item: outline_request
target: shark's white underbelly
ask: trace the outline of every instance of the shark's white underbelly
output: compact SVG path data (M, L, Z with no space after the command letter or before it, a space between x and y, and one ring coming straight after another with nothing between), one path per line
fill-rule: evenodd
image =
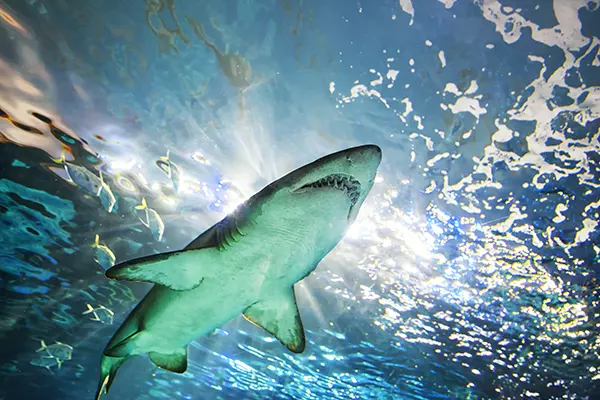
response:
M209 333L242 313L252 302L249 291L241 292L237 290L232 290L230 285L219 287L211 282L204 282L208 284L189 291L174 291L160 286L152 290L157 290L156 296L144 316L144 320L140 321L144 328L144 335L137 344L135 353L146 353L150 351L169 353L185 346L191 341Z
M191 341L209 333L242 313L251 305L286 287L290 287L313 270L318 262L337 242L344 232L335 228L327 234L329 240L321 240L319 248L324 253L316 253L316 239L306 240L312 227L308 226L296 226L292 232L275 232L282 229L276 226L270 226L268 230L271 236L249 235L234 243L233 247L220 251L214 250L214 255L209 265L198 265L206 276L196 289L182 291L176 291L157 285L151 294L144 299L142 319L139 323L143 328L144 334L136 343L134 353L139 354L154 351L164 353L170 353L183 347ZM178 263L196 262L192 252L182 254L181 258L173 258L173 268Z

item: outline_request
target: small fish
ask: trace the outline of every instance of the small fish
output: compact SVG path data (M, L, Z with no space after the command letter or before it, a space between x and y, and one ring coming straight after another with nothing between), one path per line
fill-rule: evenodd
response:
M134 208L141 211L145 211L145 219L139 218L144 225L151 230L153 236L157 241L161 241L164 231L164 224L159 214L154 210L148 207L145 198L142 198L142 203Z
M204 165L211 165L210 161L203 156L200 152L194 152L191 156L192 159Z
M82 364L77 364L76 367L77 367L77 371L75 372L75 376L78 378L80 378L85 370L84 366L80 365Z
M164 172L171 181L173 187L176 193L179 191L180 184L181 180L181 172L178 166L174 162L170 160L169 155L169 150L167 150L166 156L160 158L156 163L159 168Z
M41 340L41 347L36 352L46 351L48 355L61 361L61 362L69 360L72 358L72 354L73 348L69 345L59 342L58 341L48 347L43 340Z
M51 373L53 371L49 368L56 365L59 370L62 364L62 360L56 358L51 356L43 356L39 358L31 360L30 363L32 365L47 368Z
M98 321L104 324L108 324L109 325L113 323L114 312L111 310L101 305L95 308L88 304L87 305L88 310L82 313L84 316L91 313L94 317L90 318L93 321Z
M107 212L111 213L116 203L116 199L109 185L104 181L102 172L100 170L100 177L101 187L98 193L98 196L103 206Z
M135 193L139 191L134 181L136 181L135 176L129 173L124 174L120 173L115 174L115 180L118 187L121 189L131 193Z
M94 196L98 196L102 188L102 180L86 168L66 161L64 152L59 159L53 159L53 161L62 164L73 182L87 193Z
M95 254L95 261L105 270L110 268L115 265L116 258L113 252L106 245L100 244L99 239L99 235L95 235L95 241L92 247L94 248Z

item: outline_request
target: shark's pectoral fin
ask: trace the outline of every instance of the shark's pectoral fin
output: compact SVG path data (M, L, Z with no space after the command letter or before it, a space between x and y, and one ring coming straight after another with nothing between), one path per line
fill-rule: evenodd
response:
M153 352L148 353L149 357L154 364L159 367L175 373L184 373L187 369L187 347L184 347L172 353L168 354Z
M258 302L252 305L245 310L243 314L246 319L255 324L261 327L273 335L284 345L290 350L295 353L303 353L305 346L305 336L303 327L298 308L296 303L294 289L292 287Z
M205 269L203 265L212 264L210 260L203 259L203 255L207 255L211 248L219 248L218 236L219 222L194 239L184 250L147 256L130 260L114 266L105 272L106 277L117 280L136 281L143 281L162 285L176 291L193 290L203 281ZM195 263L184 262L181 256L185 253L195 251Z
M181 256L186 250L148 256L130 260L112 267L105 272L106 277L117 280L136 281L143 281L162 285L177 291L196 289L204 279L202 265L201 261L196 264L191 265L190 263L182 262Z

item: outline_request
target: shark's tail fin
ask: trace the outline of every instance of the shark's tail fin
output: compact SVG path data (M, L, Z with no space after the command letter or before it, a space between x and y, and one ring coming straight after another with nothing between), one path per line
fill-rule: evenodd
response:
M96 394L96 400L99 400L103 394L107 394L113 382L117 372L121 365L126 361L127 357L110 357L103 355L101 362L101 373L99 382Z

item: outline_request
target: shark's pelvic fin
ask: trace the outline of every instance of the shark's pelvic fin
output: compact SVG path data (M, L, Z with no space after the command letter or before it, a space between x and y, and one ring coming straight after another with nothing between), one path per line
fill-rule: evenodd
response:
M261 327L273 335L285 346L294 353L302 353L305 348L305 336L303 327L296 301L293 287L287 288L273 296L255 303L246 309L243 314L246 319L255 324Z
M179 373L184 373L187 369L188 358L187 355L187 346L186 346L170 354L159 353L155 352L149 352L148 355L152 362L157 366L172 372Z

